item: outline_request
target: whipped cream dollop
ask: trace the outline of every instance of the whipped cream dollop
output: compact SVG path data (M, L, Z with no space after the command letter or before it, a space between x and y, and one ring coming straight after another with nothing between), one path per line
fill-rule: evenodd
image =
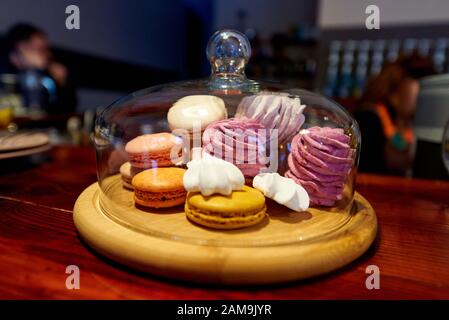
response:
M187 191L196 192L201 192L202 195L207 196L214 194L230 195L235 190L242 190L245 182L243 174L235 165L222 159L216 158L206 153L203 153L201 158L201 148L194 148L193 153L193 160L187 163L187 170L184 175L183 180L184 187Z
M304 188L291 179L282 176L277 173L261 173L254 177L253 182L253 187L259 190L267 197L297 212L308 210L310 201L308 193Z

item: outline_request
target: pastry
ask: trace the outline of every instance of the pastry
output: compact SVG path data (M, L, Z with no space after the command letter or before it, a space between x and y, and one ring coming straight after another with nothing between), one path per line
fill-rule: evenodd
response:
M189 192L185 204L185 210L187 218L196 223L203 226L218 229L234 229L246 227L254 225L263 220L266 214L265 198L261 192L253 188L244 185L242 190L232 192L230 196L218 195L204 196L198 192Z
M175 102L168 112L167 117L170 129L184 129L190 132L192 132L197 122L202 131L206 126L215 121L225 119L227 118L227 110L224 101L218 97L210 95L191 95L182 98Z
M138 168L144 168L165 167L174 165L171 159L171 154L172 148L179 148L183 140L170 133L157 133L155 134L147 134L139 136L128 142L125 147L125 150L128 154L131 165Z
M262 173L254 177L253 182L253 187L259 190L267 197L295 211L299 212L307 210L309 206L309 197L305 189L290 178L283 177L277 173Z
M201 157L201 149L200 149L199 159L194 158L193 160L187 163L187 170L183 177L184 188L188 191L195 192L199 192L204 196L208 196L214 194L230 195L235 190L241 190L245 182L242 172L232 163L213 157L206 153ZM195 149L193 153L195 156Z
M235 117L240 118L244 117L257 120L268 129L273 129L277 130L278 138L279 143L284 143L288 141L297 133L304 122L305 118L303 114L303 111L306 106L301 104L299 97L290 97L285 94L262 93L250 96L243 98L239 105Z
M225 120L218 121L209 125L204 132L202 139L204 152L233 163L241 170L245 178L246 184L251 184L252 178L260 172L260 170L266 168L270 161L268 153L270 139L268 130L256 120L248 119L238 119L233 118Z
M124 187L133 190L134 188L131 182L133 177L138 173L142 171L142 169L131 166L130 162L126 162L121 165L119 170L121 175L122 181Z
M332 206L343 197L343 188L353 165L355 151L349 146L350 137L344 133L343 129L324 127L313 127L308 129L302 130L293 138L290 155L288 157L288 170L285 175L304 187L308 193L312 204L317 205Z
M176 206L184 203L186 196L186 192L183 186L183 176L185 172L185 169L174 167L167 167L163 168L155 168L146 170L139 173L132 179L132 184L134 188L134 199L137 204L148 207L161 208Z

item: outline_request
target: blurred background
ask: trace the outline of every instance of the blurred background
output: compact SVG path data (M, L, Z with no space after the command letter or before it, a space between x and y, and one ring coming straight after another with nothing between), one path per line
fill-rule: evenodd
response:
M336 100L355 115L361 127L363 141L361 171L436 179L448 179L444 164L445 145L443 137L444 128L449 117L449 55L449 0L376 0L380 12L380 30L367 30L365 9L373 1L355 0L169 0L164 1L124 0L69 1L63 0L1 0L0 7L0 126L9 132L25 128L50 128L58 132L56 139L76 144L86 143L97 111L127 93L146 87L171 81L209 76L209 66L204 53L208 38L216 29L231 28L244 32L252 43L252 57L247 67L247 75L252 78L277 81L317 92ZM80 9L80 30L68 30L65 26L67 5L76 4Z

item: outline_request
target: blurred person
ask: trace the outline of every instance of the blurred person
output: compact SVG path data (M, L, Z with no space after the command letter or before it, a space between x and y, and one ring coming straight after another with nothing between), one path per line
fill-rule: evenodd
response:
M77 101L75 89L71 83L67 68L54 60L50 45L47 36L41 29L29 24L21 23L10 28L5 37L5 47L3 67L0 71L4 73L17 74L22 81L20 81L17 89L23 96L27 107L30 103L30 97L27 91L26 85L30 81L26 77L31 74L43 84L40 87L39 101L40 107L50 114L70 113L75 110Z
M428 59L415 54L399 57L396 61L386 64L376 76L369 80L360 101L360 109L355 113L355 117L359 124L362 136L362 147L360 161L360 171L382 174L410 175L415 151L416 141L412 126L412 122L416 109L417 99L420 87L419 78L435 73L432 62Z

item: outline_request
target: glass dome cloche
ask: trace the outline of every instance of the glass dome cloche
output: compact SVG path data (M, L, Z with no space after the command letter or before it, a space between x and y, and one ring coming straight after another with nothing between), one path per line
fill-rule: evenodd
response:
M351 219L361 138L357 123L346 110L333 101L313 92L272 83L247 79L244 68L251 56L249 41L242 33L231 30L220 30L211 37L206 52L211 65L211 76L205 79L165 84L141 90L122 98L103 110L97 118L94 135L99 183L99 207L106 216L115 222L140 233L181 242L216 246L247 247L288 244L307 241L324 236L323 229L317 228L313 218L318 214L327 231L338 229Z
M353 261L368 249L377 234L377 222L373 207L354 189L361 139L358 125L351 115L336 103L318 94L278 84L246 79L245 68L251 54L249 42L242 33L231 30L221 30L212 35L206 51L211 67L211 76L205 79L173 83L147 88L124 97L103 110L97 119L93 138L97 156L98 183L92 184L81 193L74 206L74 223L85 243L109 258L133 268L166 277L204 283L245 285L277 283L302 279L329 272Z

